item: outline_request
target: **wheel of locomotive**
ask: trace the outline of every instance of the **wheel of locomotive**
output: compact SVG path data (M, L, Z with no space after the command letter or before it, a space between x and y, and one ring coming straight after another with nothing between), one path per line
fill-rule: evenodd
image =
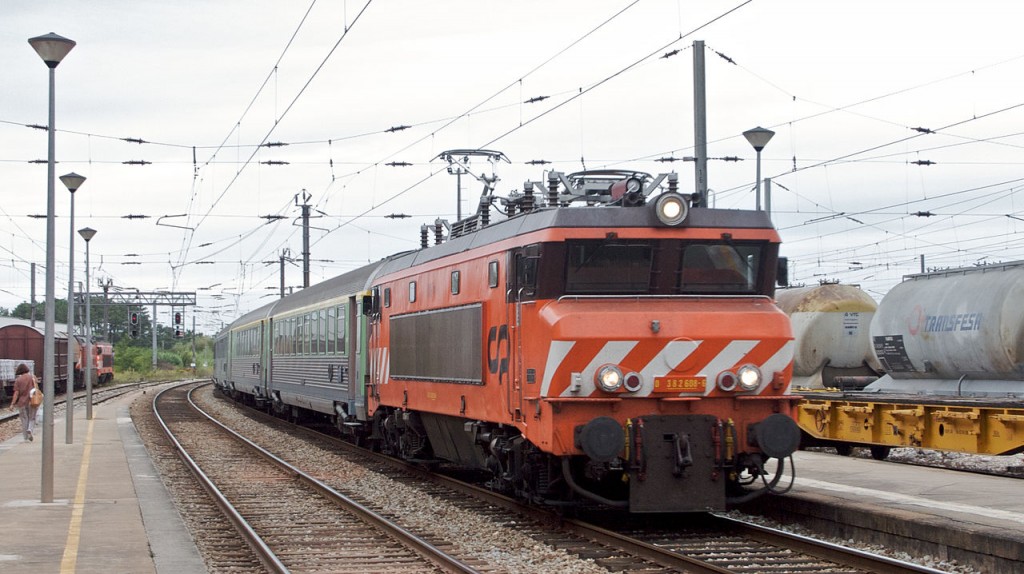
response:
M372 431L371 438L379 448L379 452L396 457L398 452L397 441L397 437L393 435L389 427L387 414L385 409L378 409L375 413L372 422Z
M887 458L891 451L891 447L887 446L871 446L870 450L872 458L879 461L884 460Z
M841 456L850 456L853 450L853 446L848 444L836 444L835 447L837 454Z

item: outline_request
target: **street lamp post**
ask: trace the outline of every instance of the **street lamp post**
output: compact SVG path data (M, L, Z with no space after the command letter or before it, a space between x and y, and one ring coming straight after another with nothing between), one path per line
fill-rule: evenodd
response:
M761 152L774 135L775 132L761 127L757 127L743 132L744 136L756 152L756 210L761 211Z
M86 305L85 328L85 352L83 363L86 391L86 420L92 420L92 374L95 358L93 351L91 329L91 298L90 275L90 241L96 233L96 230L87 227L77 231L86 242L86 282L85 297Z
M47 221L44 350L43 366L44 400L41 493L41 503L52 503L54 486L54 455L53 420L55 350L54 332L55 312L55 227L54 223L55 195L55 68L77 43L71 40L52 33L29 39L30 44L49 69L48 165L47 192Z
M73 444L73 432L74 366L75 358L72 352L72 340L74 336L75 317L74 312L74 240L75 192L85 182L85 177L72 172L59 177L69 191L71 195L70 202L70 228L69 275L67 309L67 377L66 402L66 444Z

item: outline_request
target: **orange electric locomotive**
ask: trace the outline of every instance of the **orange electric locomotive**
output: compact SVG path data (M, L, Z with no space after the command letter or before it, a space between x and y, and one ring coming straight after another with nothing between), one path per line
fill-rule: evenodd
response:
M597 503L628 508L632 512L679 512L715 510L778 488L785 461L799 445L800 434L790 412L797 398L789 394L793 355L790 321L772 302L776 281L785 282L785 260L778 257L779 237L765 212L703 208L700 198L678 192L676 175L609 170L564 174L552 171L544 183L529 183L508 198L495 198L486 182L478 213L453 225L446 236L441 221L436 226L436 245L427 247L429 228L422 229L423 249L384 259L368 281L372 294L362 302L367 331L366 415L369 438L386 451L409 460L489 470L491 487L546 504ZM495 208L506 216L498 221L488 221Z

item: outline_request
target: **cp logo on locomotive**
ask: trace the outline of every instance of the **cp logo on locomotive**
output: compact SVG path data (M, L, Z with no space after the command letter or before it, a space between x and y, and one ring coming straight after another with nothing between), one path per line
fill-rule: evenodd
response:
M492 326L489 331L488 338L488 368L491 374L498 374L499 385L505 383L508 377L510 346L508 328L507 324L503 324L499 326Z

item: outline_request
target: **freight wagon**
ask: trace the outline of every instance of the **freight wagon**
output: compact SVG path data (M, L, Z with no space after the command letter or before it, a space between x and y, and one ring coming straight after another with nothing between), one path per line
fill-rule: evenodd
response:
M34 327L30 321L12 318L0 318L0 358L23 362L32 367L32 371L39 380L43 380L44 351L45 335L43 323L38 320ZM85 351L84 339L77 336L68 338L66 324L55 324L54 345L54 387L56 392L66 392L68 379L67 366L69 347L74 358L73 385L79 388L85 383L82 355ZM93 342L94 357L90 363L95 370L93 381L99 384L113 379L113 348L108 342Z

